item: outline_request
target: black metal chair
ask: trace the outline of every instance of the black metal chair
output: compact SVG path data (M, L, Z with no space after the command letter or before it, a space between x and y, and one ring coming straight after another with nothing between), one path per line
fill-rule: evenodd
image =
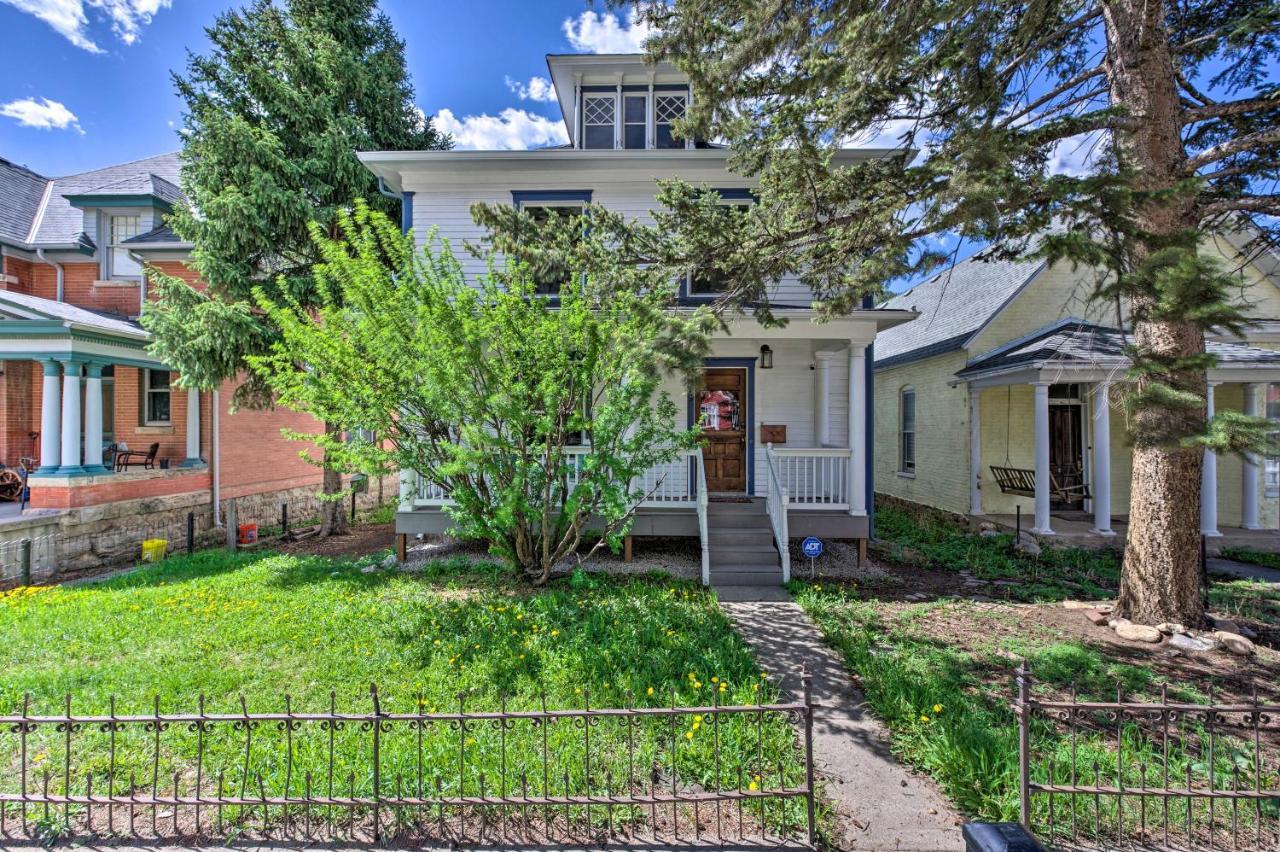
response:
M117 452L115 459L115 470L119 472L133 466L140 466L146 469L153 469L160 446L159 442L153 442L146 452L125 450Z

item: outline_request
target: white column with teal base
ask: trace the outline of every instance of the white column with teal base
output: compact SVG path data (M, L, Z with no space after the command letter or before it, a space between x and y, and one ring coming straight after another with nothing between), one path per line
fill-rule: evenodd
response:
M1104 536L1115 536L1111 526L1111 441L1110 418L1110 391L1108 383L1104 382L1094 386L1093 411L1093 461L1092 506L1094 514L1093 533Z
M79 475L85 472L81 459L81 381L80 370L83 362L75 359L62 360L64 375L62 389L61 445L60 464L56 475Z
M55 474L60 464L61 442L61 412L60 408L62 388L61 371L59 363L54 360L46 360L42 362L43 372L41 415L40 452L38 474Z
M86 364L84 430L84 468L87 473L98 474L107 472L102 463L103 449L102 364L90 362Z
M1033 384L1034 392L1034 432L1035 478L1034 486L1035 523L1031 532L1038 535L1053 535L1050 523L1050 437L1048 394L1049 383L1038 382Z
M202 467L206 464L200 456L200 397L199 390L191 387L187 392L186 431L186 458L181 462L180 467Z

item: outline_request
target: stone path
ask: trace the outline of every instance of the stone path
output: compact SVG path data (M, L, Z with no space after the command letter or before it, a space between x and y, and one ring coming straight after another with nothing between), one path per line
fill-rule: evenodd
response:
M1209 574L1225 574L1241 578L1261 580L1267 582L1280 584L1280 570L1252 564L1221 558L1209 558L1207 562Z
M817 769L825 781L826 796L837 806L841 835L834 844L841 850L958 850L964 848L958 817L928 779L910 773L890 755L886 732L865 706L862 694L853 685L838 654L824 644L820 631L783 589L717 588L722 607L763 667L789 691L799 691L798 671L805 664L811 674L813 699L819 706L814 718L814 749Z

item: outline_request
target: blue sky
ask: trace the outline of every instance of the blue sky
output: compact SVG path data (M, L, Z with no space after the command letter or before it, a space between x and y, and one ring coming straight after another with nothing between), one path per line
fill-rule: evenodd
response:
M177 149L182 106L174 93L168 72L184 67L187 48L202 53L208 48L203 29L224 9L245 5L248 0L0 0L0 29L5 47L4 74L0 76L0 156L51 176L74 173ZM605 52L634 49L643 34L626 19L580 0L465 0L461 2L425 2L421 0L381 0L404 41L419 106L456 137L459 147L531 147L563 140L558 106L547 99L545 53L584 51Z

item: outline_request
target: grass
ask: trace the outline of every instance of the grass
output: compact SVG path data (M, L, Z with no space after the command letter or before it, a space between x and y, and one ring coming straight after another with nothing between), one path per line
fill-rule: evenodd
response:
M1280 625L1280 584L1250 579L1225 580L1216 578L1211 585L1209 595L1210 609L1214 612L1233 617L1251 618L1270 625Z
M0 596L0 710L13 713L30 692L33 713L58 713L68 693L76 714L105 713L113 697L118 714L191 711L202 694L207 713L239 712L241 695L249 712L281 712L288 693L294 712L326 710L333 696L340 711L369 712L369 684L376 681L386 712L477 710L559 708L621 706L630 701L642 706L756 703L776 695L710 595L694 585L653 577L619 579L578 574L535 591L517 583L502 570L436 562L420 573L361 571L372 560L335 560L311 556L209 551L165 562L92 586L19 589ZM740 776L772 786L779 765L787 783L798 781L792 732L781 719L767 719L760 728L744 717L718 725L682 715L677 729L660 716L635 729L635 773L647 780L650 767L685 784L734 784ZM506 733L486 723L463 732L442 722L426 730L424 782L443 775L444 792L477 794L483 772L492 791L500 782L512 789L521 771L540 787L543 778L532 747L539 733L526 723ZM280 730L263 724L246 750L244 733L225 723L206 735L205 779L223 769L230 785L253 786L260 773L268 789L300 791L304 771L326 778L325 733L312 723L294 735L288 764ZM607 721L592 731L593 777L584 780L583 730L569 723L550 726L550 754L569 776L552 778L601 789L607 770L617 784L627 776L625 727ZM158 750L148 734L120 735L114 771L118 788L129 770L149 780L158 758L158 776L191 786L196 733L174 724ZM82 789L86 772L104 790L108 774L106 733L87 725L74 739L71 787ZM369 792L368 734L350 724L338 737L335 776ZM396 727L382 742L383 784L399 774L413 781L422 747L404 727ZM43 726L28 746L62 786L63 735ZM0 783L13 788L16 765L0 761ZM0 751L16 754L16 734L0 732ZM799 801L788 807L786 822L803 818ZM712 751L718 748L723 768L716 778ZM460 758L466 762L465 781L457 778ZM674 756L667 747L674 732L678 740Z
M1230 547L1222 549L1221 554L1224 558L1274 569L1280 570L1280 553L1259 551L1244 547Z
M893 751L905 762L928 773L967 817L1003 822L1018 819L1018 747L1011 678L1016 659L1025 657L1035 677L1037 695L1064 698L1074 687L1080 700L1115 700L1117 684L1134 700L1157 700L1163 680L1148 666L1110 658L1101 648L1060 637L1054 629L1037 627L1012 607L954 599L888 607L871 592L840 586L793 583L791 591L858 679L870 706L889 728ZM1068 782L1073 759L1081 777L1092 781L1095 761L1104 783L1115 783L1115 723L1086 718L1073 753L1067 728L1039 718L1033 724L1033 765L1037 780L1046 781L1051 760L1058 783ZM1125 783L1133 787L1158 783L1155 773L1162 760L1153 740L1132 723L1124 725ZM1221 737L1213 768L1217 785L1231 787L1233 766L1241 766L1240 786L1251 786L1255 768L1252 744ZM1169 757L1170 774L1181 783L1189 766L1203 784L1207 763L1191 751L1199 741L1195 735L1176 741ZM1206 697L1190 684L1167 683L1170 700L1203 701ZM1034 798L1035 820L1042 826L1048 817L1044 796ZM1115 823L1115 802L1103 802L1101 819ZM1274 789L1280 780L1268 769L1263 784ZM1064 797L1058 797L1058 821L1062 821ZM1136 826L1137 816L1127 809L1126 816ZM1151 767L1144 779L1139 766Z
M1069 547L1047 547L1036 557L1013 550L1013 534L990 536L976 535L955 525L938 520L917 518L897 509L887 507L876 509L876 533L883 540L884 554L895 562L922 563L921 567L955 572L966 571L983 580L1016 580L1020 585L1007 587L1014 598L1028 602L1055 601L1073 597L1104 598L1113 596L1119 584L1120 561L1114 551Z

